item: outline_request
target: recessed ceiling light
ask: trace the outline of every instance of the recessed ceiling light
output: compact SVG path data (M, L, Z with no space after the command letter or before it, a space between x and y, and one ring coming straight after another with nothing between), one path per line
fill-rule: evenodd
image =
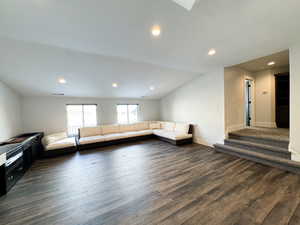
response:
M150 86L149 88L151 91L155 90L155 87L154 86Z
M216 54L216 50L214 49L210 49L208 53L209 56L215 55Z
M118 86L118 84L117 83L113 83L112 86L112 87L117 88Z
M60 84L65 84L66 82L67 81L63 78L59 78L58 81Z
M275 63L276 62L272 61L268 63L268 67L269 66L275 65Z
M151 31L153 36L157 37L161 34L161 30L160 26L156 25L154 26L153 26Z

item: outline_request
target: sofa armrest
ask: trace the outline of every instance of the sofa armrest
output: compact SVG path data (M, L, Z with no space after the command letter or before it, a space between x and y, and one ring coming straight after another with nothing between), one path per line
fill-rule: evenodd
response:
M79 143L80 136L78 135L74 137L76 138L75 139L76 147L79 146L80 141Z
M193 134L194 130L194 126L191 124L190 123L189 128L188 134Z

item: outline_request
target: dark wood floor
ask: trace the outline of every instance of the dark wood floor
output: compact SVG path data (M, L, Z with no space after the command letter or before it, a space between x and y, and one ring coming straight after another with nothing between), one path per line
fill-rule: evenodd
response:
M175 225L179 224L194 225L235 225L248 225L255 224L276 225L283 224L300 225L300 180L298 175L293 174L220 153L216 153L209 148L194 144L179 148L157 140L150 140L137 143L106 147L104 151L86 151L86 153L35 162L33 166L12 190L8 195L0 199L0 224L11 225L78 225L112 225L116 224L127 225Z

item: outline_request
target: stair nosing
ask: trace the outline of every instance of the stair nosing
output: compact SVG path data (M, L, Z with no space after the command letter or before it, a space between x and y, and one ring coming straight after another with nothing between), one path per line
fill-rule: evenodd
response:
M287 150L287 149L280 147L265 144L257 143L248 141L233 139L228 138L230 139L225 139L225 141L229 142L233 142L238 144L242 144L250 146L262 148L270 151L277 152L289 155L292 153Z
M231 150L238 153L242 153L250 155L267 160L271 161L275 161L275 162L287 164L290 166L300 168L300 162L298 162L291 160L278 157L274 156L266 155L268 154L258 153L253 151L247 150L241 148L230 146L228 146L220 144L216 144L213 146L218 147L228 150Z

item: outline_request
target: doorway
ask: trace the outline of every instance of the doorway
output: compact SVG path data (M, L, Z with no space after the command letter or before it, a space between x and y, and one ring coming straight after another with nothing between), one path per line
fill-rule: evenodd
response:
M254 111L253 104L253 93L254 95L253 88L253 80L247 79L245 81L245 122L247 127L251 127L252 125L253 116L252 116Z
M275 94L276 106L276 124L278 128L289 128L290 118L289 119L290 109L290 84L289 73L282 73L280 74L276 74L275 77L275 90L276 96Z

